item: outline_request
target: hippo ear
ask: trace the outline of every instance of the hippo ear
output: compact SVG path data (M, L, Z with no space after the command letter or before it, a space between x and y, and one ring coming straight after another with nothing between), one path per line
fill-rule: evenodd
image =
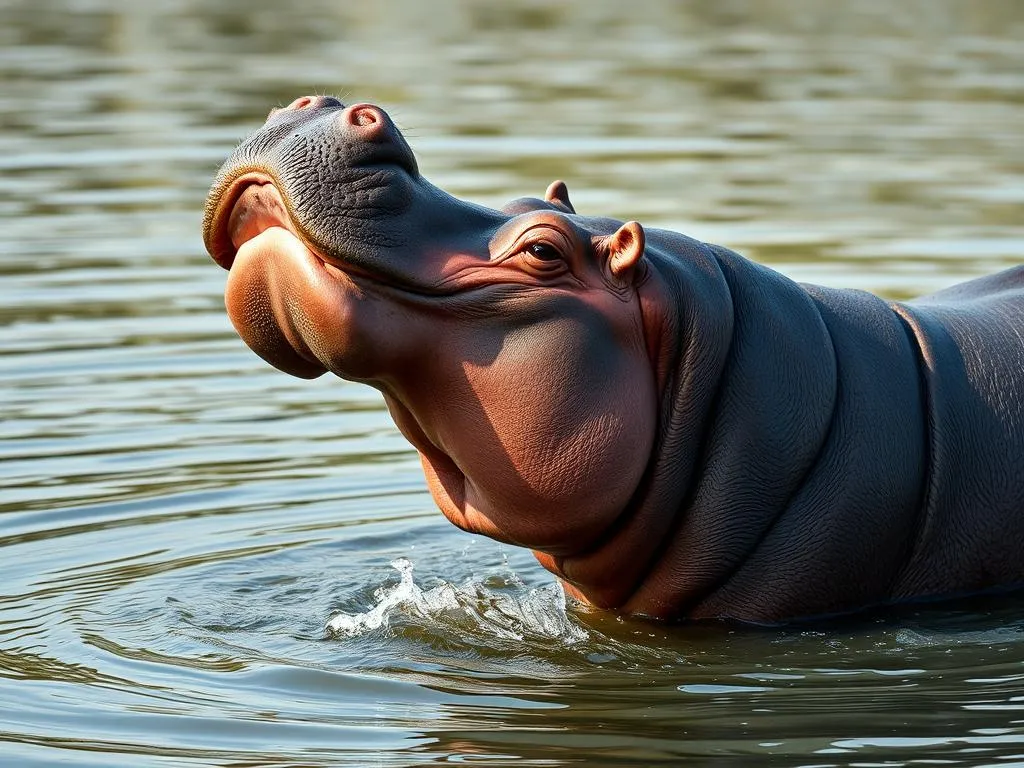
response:
M606 259L608 270L615 282L621 285L630 285L645 251L645 234L641 225L635 221L631 221L624 224L614 233L604 238L602 250Z
M568 212L575 214L576 212L569 198L567 187L565 183L560 180L556 180L549 185L545 193L545 199L546 201L562 208Z

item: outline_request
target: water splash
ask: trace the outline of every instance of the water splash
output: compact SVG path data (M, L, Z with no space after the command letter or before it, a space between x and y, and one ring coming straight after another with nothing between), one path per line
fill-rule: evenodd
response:
M362 613L339 613L328 622L326 629L335 637L354 637L391 627L393 621L435 630L456 630L464 636L476 636L492 640L549 642L556 638L562 645L571 645L590 639L590 634L567 614L564 592L557 583L529 590L518 578L512 581L513 589L498 591L474 579L460 586L446 582L427 590L420 589L413 579L413 562L403 557L390 562L402 577L397 585L378 587L374 594L375 606Z

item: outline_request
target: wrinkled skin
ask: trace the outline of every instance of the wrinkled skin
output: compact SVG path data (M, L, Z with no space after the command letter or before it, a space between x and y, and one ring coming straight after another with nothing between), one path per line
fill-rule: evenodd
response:
M517 199L498 212L455 199L421 178L412 152L387 114L370 104L346 106L328 97L304 97L272 115L225 163L209 195L204 226L206 248L229 273L225 304L240 337L259 355L286 373L311 378L327 372L380 389L399 429L419 451L430 491L444 515L462 529L530 548L573 596L592 605L660 618L721 617L762 623L841 612L904 599L977 592L1024 582L1024 269L1014 269L909 303L889 303L865 293L799 285L732 252L677 234L575 213L564 185L555 181L542 199Z

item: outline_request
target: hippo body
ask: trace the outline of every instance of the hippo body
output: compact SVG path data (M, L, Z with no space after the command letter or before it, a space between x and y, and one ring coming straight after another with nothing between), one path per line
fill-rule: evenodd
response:
M594 606L658 618L721 618L768 623L844 612L902 600L967 594L1024 585L1024 268L1013 269L910 302L890 303L868 293L801 285L726 249L663 230L576 214L561 182L551 184L544 199L521 198L498 212L455 199L422 179L410 149L387 115L377 107L306 97L278 111L227 160L211 191L203 230L208 251L229 272L227 311L243 339L270 363L294 375L313 377L326 371L379 388L399 428L420 453L430 492L446 517L463 529L530 548L575 598Z

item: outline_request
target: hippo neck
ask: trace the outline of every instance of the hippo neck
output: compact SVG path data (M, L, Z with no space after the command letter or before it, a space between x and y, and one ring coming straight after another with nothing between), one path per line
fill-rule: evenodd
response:
M713 400L700 434L700 452L685 487L680 489L671 531L650 561L651 567L629 602L654 615L686 613L723 585L743 566L786 510L815 467L832 428L837 395L838 371L831 334L812 298L796 283L768 268L749 261L722 247L709 246L721 269L732 300L733 325L728 355L713 387ZM674 421L687 430L685 417Z
M645 477L626 513L597 549L558 563L570 582L590 603L655 616L683 615L730 578L775 523L812 468L828 434L834 410L837 375L830 335L813 300L795 282L726 250L655 230L649 234L650 278L640 291L653 363L659 373L660 399L659 431Z

